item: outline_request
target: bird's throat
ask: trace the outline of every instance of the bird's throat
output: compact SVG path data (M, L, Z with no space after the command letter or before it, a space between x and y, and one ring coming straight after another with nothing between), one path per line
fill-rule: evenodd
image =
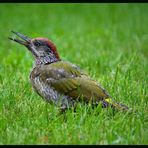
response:
M50 57L46 56L48 57L40 57L36 58L36 65L48 64L53 63L59 61L60 61L60 59L55 57Z

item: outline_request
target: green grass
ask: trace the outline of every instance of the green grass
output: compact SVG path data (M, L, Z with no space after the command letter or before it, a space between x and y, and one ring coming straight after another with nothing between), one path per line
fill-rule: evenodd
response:
M148 93L147 95L148 82L148 4L0 4L0 42L0 132L0 144L148 144ZM93 109L89 106L81 104L80 103L75 114L72 110L68 110L65 115L58 115L58 111L56 107L45 102L33 91L29 79L29 74L33 64L33 59L30 53L22 46L8 40L8 36L12 36L11 30L17 31L32 37L36 37L41 36L49 38L55 43L62 58L76 64L86 71L96 80L102 84L111 95L116 100L125 104L138 112L131 114L120 112L113 114L111 110L103 109L99 107Z

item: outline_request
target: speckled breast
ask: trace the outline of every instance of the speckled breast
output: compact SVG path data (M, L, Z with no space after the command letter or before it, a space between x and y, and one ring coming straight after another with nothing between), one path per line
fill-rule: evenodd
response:
M30 78L32 85L34 89L42 98L51 103L55 103L57 102L60 95L57 91L52 88L49 83L44 82L41 78L40 71L40 67L37 67L33 68L33 69L30 74Z

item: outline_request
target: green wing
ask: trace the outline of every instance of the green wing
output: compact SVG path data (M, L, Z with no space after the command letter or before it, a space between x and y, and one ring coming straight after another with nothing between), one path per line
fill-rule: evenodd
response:
M91 100L92 98L96 100L97 101L101 100L105 98L108 98L108 95L102 87L97 83L93 80L89 78L89 76L73 64L66 62L61 61L49 65L45 65L42 69L41 78L44 79L44 83L45 82L56 90L62 94L68 95L74 99L79 99L82 95L86 102L87 101Z

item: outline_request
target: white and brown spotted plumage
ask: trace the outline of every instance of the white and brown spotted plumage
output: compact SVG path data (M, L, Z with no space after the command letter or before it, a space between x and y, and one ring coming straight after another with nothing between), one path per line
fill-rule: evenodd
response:
M75 101L76 102L83 96L86 102L93 101L93 103L99 104L98 103L99 101L109 97L107 93L100 85L90 78L89 77L89 76L74 65L68 62L60 61L58 61L53 63L45 65L37 65L32 71L30 75L30 79L34 88L40 96L47 100L45 101L56 103L54 104L60 103L62 107L63 106L69 106L74 105ZM86 82L85 83L85 84L82 83Z

